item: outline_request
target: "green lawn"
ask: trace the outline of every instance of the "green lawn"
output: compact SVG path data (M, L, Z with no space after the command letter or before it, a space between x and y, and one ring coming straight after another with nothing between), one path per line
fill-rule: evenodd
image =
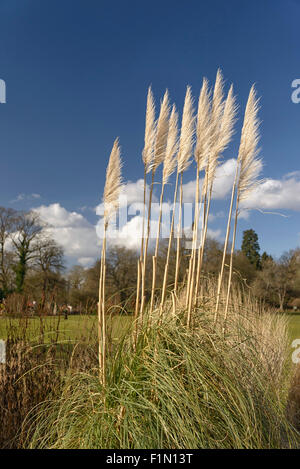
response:
M289 313L289 332L291 340L292 341L296 339L300 339L300 313Z
M58 341L75 341L87 339L91 336L95 336L97 329L97 316L93 315L84 315L80 316L69 316L67 320L62 317L45 317L41 322L39 318L29 318L27 321L27 339L34 340L39 338L42 331L44 332L44 338L45 342ZM114 338L119 338L127 330L132 320L132 316L114 316L112 320L112 334ZM25 328L25 320L13 319L0 318L0 339L7 339L7 329L12 327L19 332L21 327ZM291 342L295 339L300 338L300 313L289 313L289 333Z
M37 340L43 334L45 343L52 342L75 341L86 340L90 337L97 335L97 316L93 315L83 315L81 316L69 316L67 320L62 317L46 317L41 320L38 318L28 318L26 322L24 319L14 319L0 318L0 339L7 339L8 329L13 330L19 335L21 330L26 330L26 337L33 341ZM132 318L124 315L125 316L115 316L107 323L112 325L112 334L113 338L117 338L121 337L130 325Z

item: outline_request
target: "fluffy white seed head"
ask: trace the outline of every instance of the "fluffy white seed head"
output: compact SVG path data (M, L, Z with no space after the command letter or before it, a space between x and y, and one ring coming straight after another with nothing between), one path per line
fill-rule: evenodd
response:
M145 167L147 174L151 170L154 154L154 146L156 134L155 109L155 105L152 91L150 86L148 92L147 98L146 115L145 128L144 147L142 156Z
M217 144L217 153L220 154L226 149L230 142L234 133L234 125L236 121L237 108L236 99L233 93L233 85L231 85L225 102L223 114L221 120L220 130L219 134L219 138Z
M210 143L211 143L209 156L208 161L207 169L208 173L208 184L212 183L215 175L215 171L218 163L218 155L216 151L217 142L218 142L222 115L224 110L223 93L223 78L222 73L219 68L217 71L212 100L211 117L210 134L211 138Z
M119 203L119 199L120 191L122 183L121 178L121 166L120 149L118 137L114 142L112 150L110 156L106 172L106 179L103 198L104 204L104 223L107 224L110 217L114 214L118 207Z
M166 149L166 153L164 161L163 172L163 184L166 184L171 176L175 169L177 160L176 155L178 148L178 113L176 112L176 108L175 103L172 107L172 109L169 121L169 126L167 142Z
M206 167L208 158L210 153L211 143L211 111L210 92L207 79L204 78L199 98L198 105L197 119L196 130L196 137L195 160L200 171Z
M156 170L159 165L163 162L166 154L166 148L168 135L169 125L169 112L170 112L168 91L167 89L166 91L161 105L159 117L157 123L157 127L155 143L154 148L154 155L152 163L152 169Z
M239 170L239 179L238 196L240 201L247 199L251 193L257 186L259 184L258 177L262 167L261 161L258 157L259 151L258 147L259 137L259 128L260 122L258 118L259 104L259 99L257 99L255 88L253 84L250 91L245 111L244 120L241 136L238 158Z
M217 73L213 92L212 105L212 116L211 120L213 139L217 139L219 132L221 120L224 108L224 90L223 92L224 85L222 73L220 69L218 69Z
M183 112L181 129L179 145L178 160L178 169L179 173L184 172L189 166L191 162L191 158L192 154L194 139L195 127L195 120L193 106L193 100L191 92L191 88L189 85L187 88L184 105Z
M236 120L237 107L235 98L233 94L233 86L230 87L226 100L223 100L223 81L221 71L218 70L214 92L212 110L211 146L211 149L209 161L209 173L208 175L209 183L212 184L215 177L215 173L218 166L220 157L222 153L228 146L232 138L234 131L234 124Z

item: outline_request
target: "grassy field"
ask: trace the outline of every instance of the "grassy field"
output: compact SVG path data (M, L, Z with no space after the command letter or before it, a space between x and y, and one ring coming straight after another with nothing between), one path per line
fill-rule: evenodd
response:
M294 447L298 445L297 435L290 426L285 414L286 394L290 379L284 368L286 350L285 319L290 322L290 340L300 336L300 315L270 315L248 318L241 322L239 314L231 315L229 321L232 341L224 341L223 335L215 332L212 327L212 315L198 315L192 334L187 331L185 325L174 316L165 314L162 324L153 320L152 326L141 330L134 353L131 346L131 332L123 342L118 340L132 325L132 316L114 316L110 325L112 340L120 346L110 348L107 357L107 387L103 388L99 380L97 356L97 316L52 317L20 319L0 318L0 339L17 337L16 342L8 342L10 372L6 381L2 383L2 396L7 396L14 405L7 413L4 401L0 402L0 418L4 423L0 432L0 447L61 448L265 448ZM34 416L33 420L26 420L29 414ZM108 410L103 412L105 402Z
M84 315L80 316L69 316L67 320L62 317L45 317L41 320L40 318L27 318L27 325L24 319L15 319L0 318L0 339L6 339L9 331L15 330L19 335L22 328L26 328L26 337L33 341L38 340L43 333L45 343L52 342L77 341L81 339L86 339L91 335L96 333L97 329L97 316L93 315ZM120 337L125 333L131 322L132 318L129 316L119 316L112 317L111 323L112 337L116 339Z
M290 313L289 316L289 332L291 340L292 341L295 339L300 339L300 313L298 312L296 313Z
M230 340L224 341L223 334L213 332L213 315L197 315L192 332L176 315L164 314L161 318L152 318L151 327L141 329L134 352L127 339L107 355L106 387L102 385L98 375L87 370L83 373L68 373L56 398L40 407L35 417L34 430L28 446L32 448L58 448L62 449L81 448L123 449L178 448L190 449L195 448L267 448L296 447L298 443L296 433L286 420L285 407L287 376L285 366L285 322L280 315L258 316L242 321L238 314L229 316Z
M97 324L97 317L94 315L83 315L81 316L69 316L67 320L62 317L49 317L43 318L43 322L38 318L29 318L27 332L32 340L37 339L40 335L43 327L45 342L51 342L58 331L57 341L71 341L86 337L96 330ZM129 316L119 316L112 317L112 336L115 338L122 336L130 325L132 318ZM295 313L289 313L289 333L291 342L295 339L300 338L300 312ZM7 335L7 329L12 327L19 330L21 324L24 324L24 320L0 318L0 339L6 339Z

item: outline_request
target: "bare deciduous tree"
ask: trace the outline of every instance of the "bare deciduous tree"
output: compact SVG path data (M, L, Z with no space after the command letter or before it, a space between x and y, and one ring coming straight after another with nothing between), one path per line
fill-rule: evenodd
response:
M54 240L49 237L45 237L39 236L37 240L33 245L32 251L33 265L34 268L41 272L42 278L42 306L44 306L49 282L53 275L53 274L57 274L64 268L63 259L63 248L57 244Z
M36 257L36 242L41 235L44 227L43 223L42 223L38 214L34 212L22 212L18 214L15 226L15 232L12 237L12 241L17 257L17 263L15 268L16 276L16 288L18 292L22 292L24 284L27 269L29 261L30 261Z
M255 293L271 302L278 302L279 310L283 312L287 299L287 295L297 288L297 282L299 282L300 264L300 249L292 250L285 253L276 261L271 258L266 260L263 264L263 269L258 274L255 284Z
M0 207L0 287L5 294L9 289L9 275L10 267L11 263L7 263L6 261L8 258L5 248L6 243L12 235L15 230L17 216L17 212L15 210L8 208Z

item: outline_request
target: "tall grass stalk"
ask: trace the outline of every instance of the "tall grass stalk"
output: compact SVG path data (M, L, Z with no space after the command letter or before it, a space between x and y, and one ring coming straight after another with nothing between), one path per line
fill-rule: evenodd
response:
M200 282L202 265L203 265L204 250L206 242L209 216L212 196L212 183L209 189L208 184L208 180L206 180L206 184L204 188L204 195L205 201L203 215L203 224L201 234L201 240L198 255L197 276L196 283L198 286L196 290L198 296L198 290Z
M145 289L146 271L146 267L148 248L150 232L151 224L151 213L152 201L154 182L155 173L155 169L152 169L151 174L151 180L149 196L147 215L147 225L145 238L144 243L144 249L143 256L141 264L141 293L140 316L140 320L143 321L144 308L145 304Z
M155 175L158 167L164 161L166 148L169 124L169 100L168 91L166 91L160 107L160 112L157 123L154 147L154 153L151 165L152 167L152 176L149 199L148 210L147 229L144 247L144 252L142 266L142 283L141 304L140 311L141 321L143 321L143 317L145 302L145 286L146 268L148 248L151 226L151 212L153 192Z
M218 70L214 89L212 104L211 127L210 131L211 139L210 155L208 159L207 169L208 173L207 182L207 205L205 217L204 229L201 246L199 252L199 274L200 276L202 265L207 232L209 215L212 196L213 186L220 157L231 141L234 131L234 126L237 109L236 102L233 92L233 86L230 87L226 100L223 100L223 79L220 70ZM199 284L199 277L197 281Z
M104 229L100 267L99 291L98 306L98 319L99 341L99 366L100 378L104 386L105 385L106 375L106 340L107 332L106 321L105 298L106 266L106 237L109 221L116 211L118 207L121 187L121 165L119 141L116 138L111 152L107 168L103 199L104 203L104 219L103 217Z
M177 235L176 257L175 271L174 290L175 295L177 294L178 286L179 267L180 265L180 246L182 238L183 233L182 222L182 214L183 194L183 172L180 173L179 186L179 212L177 230L176 236Z
M196 180L195 203L195 211L192 234L192 248L189 265L186 301L186 307L188 307L188 316L187 323L190 324L190 320L193 294L194 293L195 273L196 256L198 240L199 217L200 215L199 210L201 207L201 202L199 208L199 193L200 171L206 167L210 143L210 95L208 85L208 81L204 78L199 98L198 105L196 133L195 162L196 160ZM201 201L202 203L203 190L201 196Z
M199 169L199 165L197 165L196 176L196 184L195 207L195 213L193 225L192 249L190 258L189 267L187 287L187 294L186 303L188 307L187 322L187 327L191 326L190 325L191 315L192 299L194 290L194 284L195 262L195 258L197 243L197 237L199 218L199 174L200 170Z
M206 240L208 218L210 207L212 188L215 175L215 172L217 165L218 154L216 150L216 146L219 136L219 130L224 106L223 101L223 77L220 69L218 69L215 82L212 100L210 123L209 127L208 154L205 175L205 180L203 186L204 201L203 226L201 236L201 242L198 254L197 276L196 283L196 293L197 295L200 282L200 278L203 259L204 248Z
M163 311L164 304L166 299L167 289L167 283L169 267L170 257L173 238L174 231L175 215L178 188L179 176L179 172L178 167L177 165L176 179L175 184L174 195L172 215L171 222L169 237L167 253L165 264L164 274L163 281L161 298L160 307L160 316L162 315Z
M136 299L135 314L136 322L138 317L140 302L140 293L141 277L144 249L145 221L146 194L147 182L147 175L151 170L154 152L154 146L156 130L155 115L155 106L154 99L151 87L149 87L147 97L146 113L145 126L144 147L142 155L144 166L143 198L143 213L142 222L141 245L140 259L139 261L137 275L137 284Z
M177 239L176 262L175 270L174 291L176 296L178 288L179 265L180 257L180 244L182 236L182 214L183 192L183 174L187 169L190 166L194 140L195 125L195 119L193 107L193 100L191 90L189 86L187 88L183 110L182 121L179 145L178 161L179 183L180 187L179 189L180 193L179 200L179 216L177 230Z
M207 200L207 196L208 174L208 167L206 167L205 170L205 175L202 187L201 200L203 203L202 224L201 231L199 246L195 254L195 259L197 256L197 267L195 284L195 302L197 303L199 289L200 283L200 275L202 263L202 249L204 233L206 216Z
M262 164L258 157L259 125L258 113L259 107L258 105L259 101L256 96L255 88L252 86L249 95L245 111L244 120L241 136L238 159L237 161L239 174L237 186L237 190L235 212L235 216L232 245L230 257L229 276L225 308L224 313L224 321L223 330L225 333L228 313L230 292L232 279L233 261L233 255L234 251L237 225L240 203L249 197L258 184L258 176L261 170Z
M141 275L141 266L143 258L144 244L145 221L145 214L146 196L147 174L146 170L146 166L145 165L144 171L143 192L143 206L142 225L141 240L141 244L140 257L138 261L137 272L137 279L136 294L135 315L135 319L137 320L138 315L139 311L140 301L140 297Z
M159 243L161 228L162 215L164 192L165 186L168 182L170 177L173 173L175 169L176 165L176 155L178 147L178 117L175 105L173 105L169 121L169 125L168 134L165 157L163 164L162 185L160 199L158 224L155 248L153 259L152 286L151 292L150 311L151 313L153 311L155 290L156 288L156 274L157 260L159 247Z
M220 271L218 279L218 286L216 302L215 317L214 321L217 322L220 302L221 291L223 280L225 264L226 256L228 247L230 232L232 216L234 202L238 180L239 168L239 163L237 162L236 172L235 173L235 177L232 189L230 205L228 217L226 233L223 250L222 262Z

